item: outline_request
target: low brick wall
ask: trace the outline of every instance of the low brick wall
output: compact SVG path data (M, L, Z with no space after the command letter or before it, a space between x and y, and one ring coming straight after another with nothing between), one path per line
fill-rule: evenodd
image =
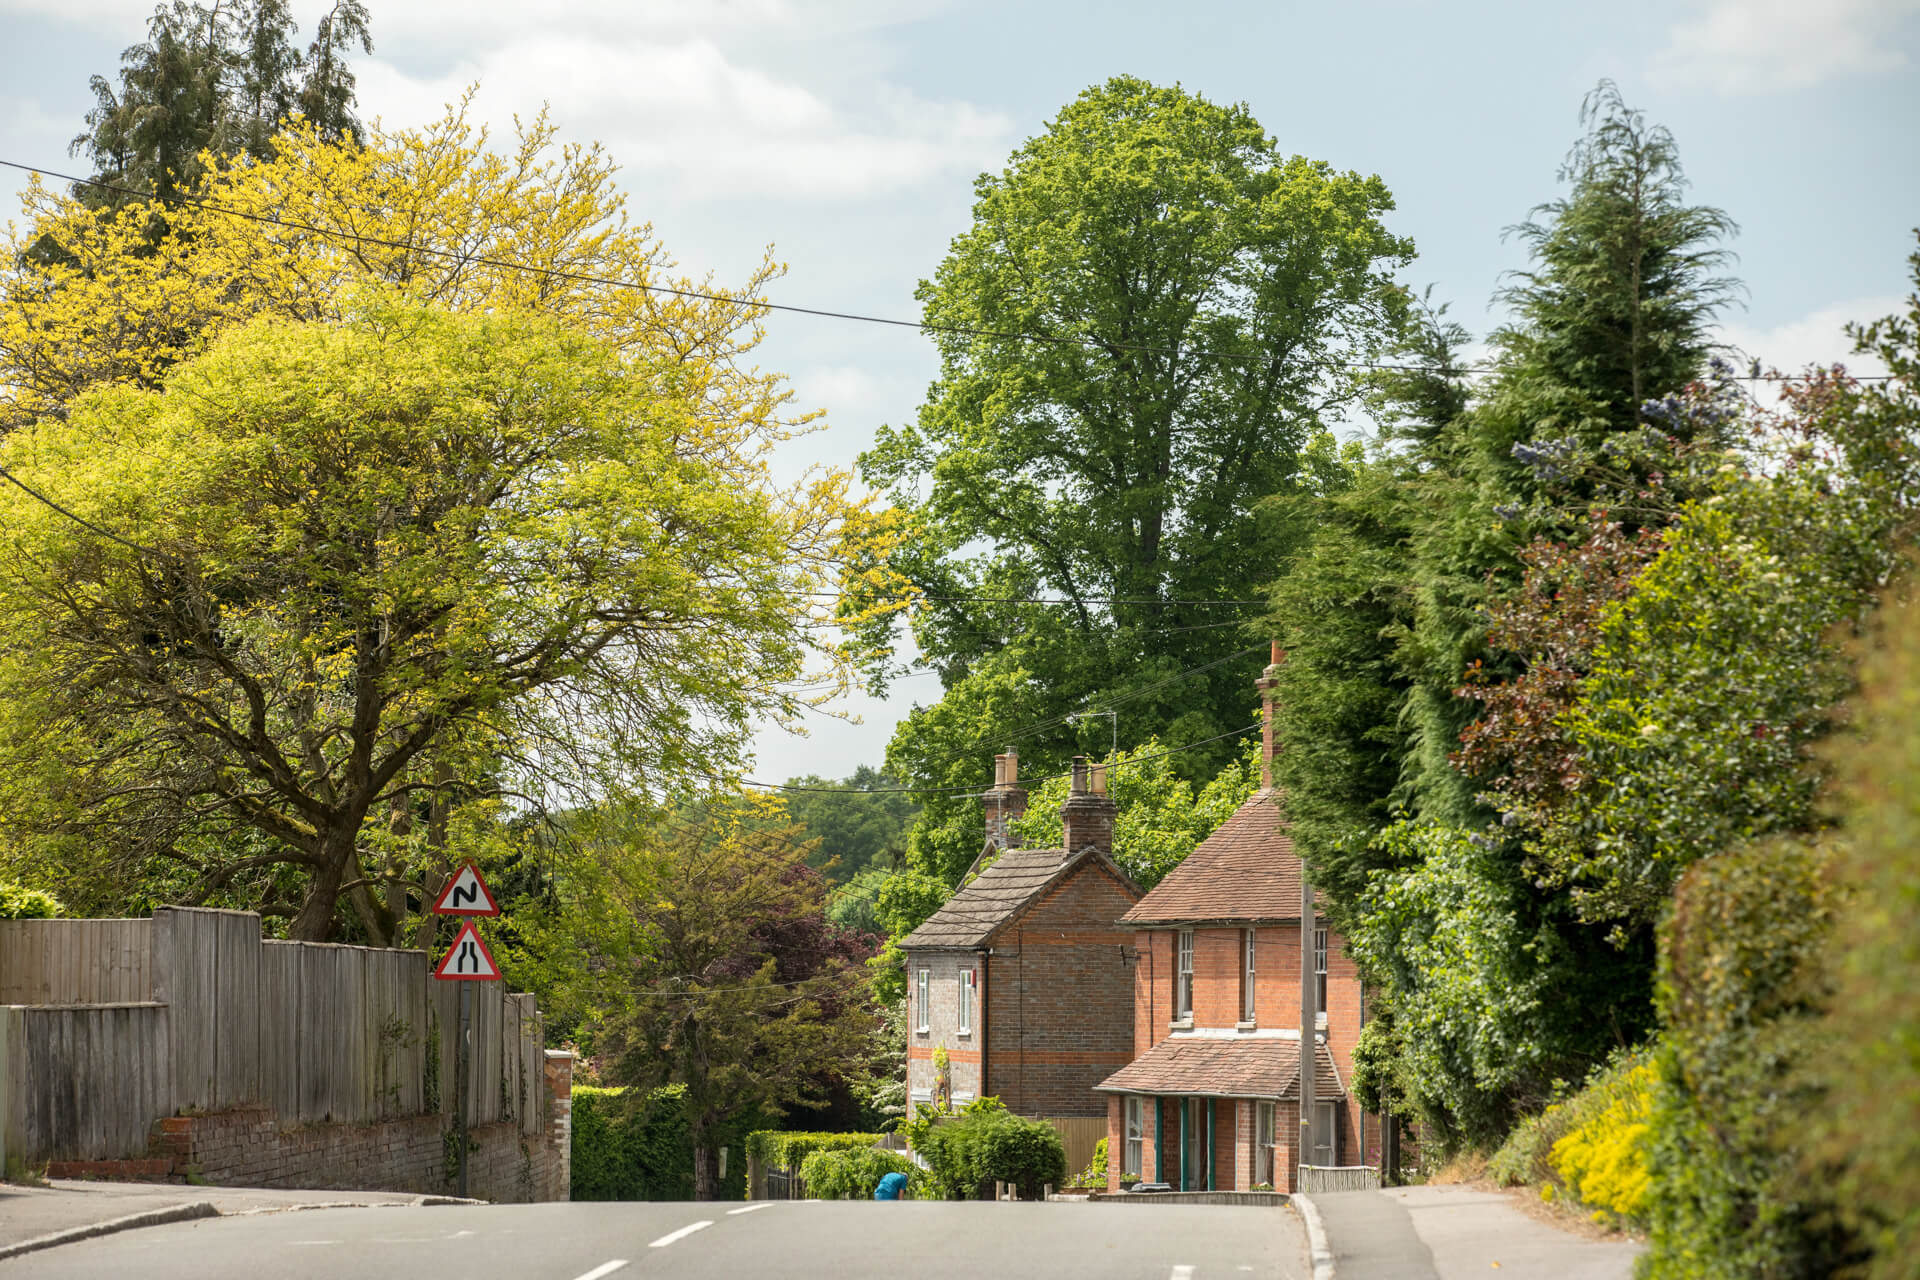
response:
M150 1179L199 1178L213 1185L364 1190L449 1194L454 1190L456 1150L451 1130L440 1115L415 1116L362 1125L331 1124L283 1128L275 1111L265 1107L242 1107L208 1114L168 1117L157 1122L152 1154L145 1159L53 1163L51 1176ZM468 1195L496 1202L562 1201L569 1197L571 1121L571 1054L549 1050L544 1059L544 1124L529 1137L514 1120L476 1127L470 1133Z

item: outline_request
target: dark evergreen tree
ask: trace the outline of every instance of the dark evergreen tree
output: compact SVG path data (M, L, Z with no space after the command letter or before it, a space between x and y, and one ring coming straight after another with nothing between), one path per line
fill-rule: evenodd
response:
M327 137L337 139L354 131L354 77L345 58L352 45L371 53L368 12L360 0L341 0L321 19L310 52L303 57L292 42L295 27L285 0L245 0L211 5L174 0L157 7L148 23L148 38L123 52L118 84L98 74L89 81L95 102L70 150L91 162L94 182L110 184L119 191L81 183L75 195L90 205L116 207L149 194L168 200L194 191L203 176L208 152L217 163L237 157L269 158L273 133L289 116L305 116Z

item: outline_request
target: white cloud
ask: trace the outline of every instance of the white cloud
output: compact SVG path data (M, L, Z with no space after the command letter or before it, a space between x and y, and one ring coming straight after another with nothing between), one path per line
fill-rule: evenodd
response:
M1912 29L1908 20L1920 11L1919 0L1709 0L1705 13L1672 26L1667 47L1655 56L1654 76L1670 84L1704 84L1720 92L1734 94L1808 88L1835 77L1886 72L1907 65Z
M1720 338L1746 358L1758 360L1764 369L1796 374L1810 365L1844 364L1855 375L1878 375L1887 372L1877 359L1852 355L1852 340L1844 333L1847 323L1867 323L1897 312L1904 313L1909 305L1905 299L1892 295L1859 298L1825 306L1805 316L1764 330L1742 325L1724 325Z
M692 198L747 194L845 199L914 188L932 179L975 173L1004 156L1012 125L1006 117L962 102L933 102L884 84L862 85L838 102L807 85L741 61L705 36L666 42L637 37L610 43L570 34L531 34L463 60L444 74L422 77L377 58L359 66L359 102L364 113L381 116L389 127L425 122L475 80L482 86L476 107L482 118L503 126L515 113L527 118L546 103L566 136L599 138L628 173L629 183L650 181Z

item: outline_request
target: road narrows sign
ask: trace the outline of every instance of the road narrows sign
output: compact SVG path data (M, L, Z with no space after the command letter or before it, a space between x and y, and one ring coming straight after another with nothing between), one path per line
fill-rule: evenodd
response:
M435 970L434 977L444 980L492 981L501 979L501 972L472 922L464 923Z
M496 916L500 914L499 907L474 863L468 861L451 877L432 908L433 913L469 916Z

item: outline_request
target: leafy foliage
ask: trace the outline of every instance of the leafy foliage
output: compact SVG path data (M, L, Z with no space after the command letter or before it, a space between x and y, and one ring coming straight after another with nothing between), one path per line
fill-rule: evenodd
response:
M985 1097L968 1104L955 1116L937 1116L923 1104L907 1131L911 1145L929 1163L929 1195L935 1199L967 1199L976 1197L987 1184L998 1181L1015 1186L1021 1199L1040 1200L1045 1185L1063 1185L1066 1173L1064 1147L1057 1131L1044 1121L1023 1119L1007 1111L997 1098Z
M1119 743L1133 748L1152 731L1171 744L1196 743L1241 726L1256 661L1235 662L1246 643L1236 611L1191 603L1245 599L1300 538L1270 494L1317 491L1336 462L1329 407L1356 394L1351 380L1327 360L1377 350L1403 308L1389 275L1412 251L1381 224L1393 201L1381 181L1282 153L1243 106L1220 106L1183 90L1121 76L1085 91L995 173L977 180L973 221L918 293L941 350L941 373L913 425L884 428L860 468L902 512L902 541L888 563L926 596L912 621L922 659L941 673L944 698L904 720L888 752L888 772L924 787L984 788L989 752L1015 740L1039 772L1057 773L1069 755L1110 741L1108 723L1067 720L1077 710L1122 706ZM913 870L951 884L980 848L963 803L931 796L908 850ZM1233 750L1224 744L1183 755L1175 768L1194 781L1215 773ZM993 333L1039 333L1060 342L1005 341Z
M1176 758L1164 754L1158 739L1149 737L1134 752L1122 751L1107 767L1108 793L1116 805L1113 846L1113 859L1141 888L1151 888L1249 798L1260 783L1257 741L1198 790L1176 769ZM1071 778L1051 778L1030 792L1027 813L1016 825L1026 848L1059 847L1063 837L1061 807L1069 795Z
M645 1200L670 1201L691 1199L693 1190L693 1154L684 1108L684 1088L671 1084L638 1101L625 1089L578 1086L572 1092L570 1200L581 1201Z
M272 159L274 136L289 117L298 115L329 141L360 131L353 113L355 78L345 59L354 45L371 54L370 15L361 0L338 0L317 22L313 43L304 57L289 40L295 28L286 0L252 0L211 6L175 0L157 5L147 27L148 39L125 50L118 86L98 74L89 81L95 103L87 118L87 130L73 140L70 150L90 158L96 181L169 200L196 190L206 178L209 159L216 167L236 158ZM82 184L74 194L87 205L120 208L139 196ZM166 214L150 210L149 233L165 226Z
M0 919L47 919L59 917L65 913L60 901L52 895L39 890L0 880Z
M895 1152L870 1147L863 1149L817 1150L806 1156L799 1170L810 1198L826 1200L871 1200L880 1180L888 1174L898 1172L908 1176L910 1188L916 1175L925 1175L910 1159Z
M694 1149L695 1199L715 1194L718 1147L744 1119L826 1101L831 1090L860 1077L878 1021L868 999L865 942L838 929L825 919L826 884L809 865L794 828L724 815L700 826L655 828L639 812L603 810L582 827L583 853L568 873L566 909L526 927L544 978L559 1005L591 1011L594 1041L614 1060L613 1077L647 1092L670 1083L682 1085Z
M816 1152L841 1152L873 1149L883 1136L876 1133L831 1133L798 1131L758 1130L747 1135L745 1149L749 1157L759 1159L767 1168L800 1171L806 1160Z
M919 810L908 795L894 791L901 785L896 779L862 764L849 778L834 780L811 775L787 779L790 787L818 789L785 791L788 813L819 843L814 864L836 884L849 884L870 873L884 873L904 859L907 832Z

